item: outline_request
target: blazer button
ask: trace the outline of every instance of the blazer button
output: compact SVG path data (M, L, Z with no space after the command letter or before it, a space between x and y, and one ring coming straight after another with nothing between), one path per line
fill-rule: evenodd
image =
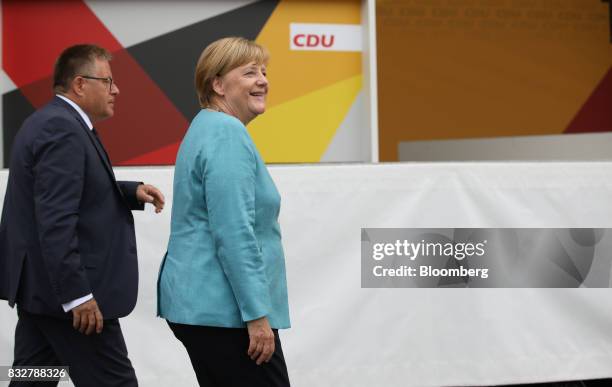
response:
M137 251L136 247L132 246L131 248L130 246L130 253L137 253Z

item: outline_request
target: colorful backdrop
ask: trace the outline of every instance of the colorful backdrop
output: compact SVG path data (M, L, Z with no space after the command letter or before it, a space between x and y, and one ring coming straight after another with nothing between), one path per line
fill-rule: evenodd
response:
M113 118L96 125L115 165L173 164L178 146L192 118L199 109L193 85L194 68L201 51L212 41L225 36L243 36L263 44L272 52L268 70L271 85L267 112L249 125L249 129L266 162L358 161L359 154L358 132L362 123L363 107L361 65L361 1L78 1L26 1L4 0L2 4L2 118L4 166L7 166L13 137L25 118L52 97L51 80L53 63L63 48L76 43L94 43L104 46L113 53L113 74L121 91Z

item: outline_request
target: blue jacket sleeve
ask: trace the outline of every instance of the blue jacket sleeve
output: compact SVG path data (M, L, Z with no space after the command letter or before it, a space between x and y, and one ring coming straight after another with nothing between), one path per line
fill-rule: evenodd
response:
M47 270L52 288L61 303L66 303L92 292L84 269L82 265L78 247L77 227L79 218L79 209L84 181L85 153L82 140L72 124L59 117L47 123L41 134L33 145L34 164L32 168L34 180L34 200L36 221L43 260Z
M205 200L209 216L209 221L215 243L217 256L230 284L237 302L242 318L245 322L266 316L270 312L271 306L268 280L266 275L261 252L254 230L255 216L255 180L257 164L252 143L244 127L238 122L229 121L216 135L215 142L202 167Z

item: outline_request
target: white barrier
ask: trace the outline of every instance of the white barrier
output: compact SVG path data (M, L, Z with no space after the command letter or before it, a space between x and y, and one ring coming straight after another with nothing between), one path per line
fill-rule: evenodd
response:
M360 284L360 227L612 227L612 163L588 162L582 163L470 163L286 166L269 167L282 196L281 220L287 264L292 329L280 332L293 387L482 385L612 377L612 291L608 289L361 289ZM121 321L132 361L142 386L197 386L186 352L162 320L155 317L157 271L167 243L171 204L158 216L150 208L136 215L140 270L140 293L136 311ZM172 202L172 168L116 168L117 179L146 181L161 188ZM0 365L11 364L15 313L4 304L0 308ZM0 192L4 193L8 173L0 173Z

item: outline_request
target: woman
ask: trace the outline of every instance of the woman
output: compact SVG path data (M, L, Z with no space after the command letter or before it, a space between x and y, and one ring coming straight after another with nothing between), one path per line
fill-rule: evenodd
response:
M167 252L159 276L158 314L167 320L176 337L186 347L200 386L290 386L277 329L290 328L284 258L278 221L280 196L245 126L253 119L264 112L268 85L266 75L267 51L250 40L235 37L216 40L204 50L196 66L195 84L202 109L193 120L180 146L175 167L171 233Z

